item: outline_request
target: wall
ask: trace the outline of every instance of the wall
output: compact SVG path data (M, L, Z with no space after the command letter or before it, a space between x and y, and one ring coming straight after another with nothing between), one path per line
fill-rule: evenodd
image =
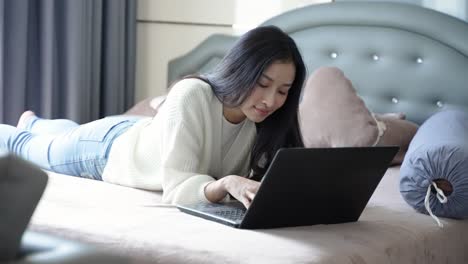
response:
M366 0L372 2L398 2L423 6L432 9L442 12L446 13L455 17L468 21L468 5L467 0ZM336 2L356 1L354 0L335 0Z
M323 2L331 2L329 0L200 0L138 0L137 51L136 82L136 100L163 94L167 88L167 63L171 59L182 55L190 50L210 35L215 33L234 34L240 34L269 18L282 12L305 5Z
M423 6L437 10L451 15L461 19L468 20L468 7L467 0L421 0Z

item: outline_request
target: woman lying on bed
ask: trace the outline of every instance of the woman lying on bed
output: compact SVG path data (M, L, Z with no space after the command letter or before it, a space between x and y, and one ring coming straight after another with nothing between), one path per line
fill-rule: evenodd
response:
M45 169L59 173L90 178L127 186L151 190L163 190L163 202L186 204L202 201L218 202L226 198L228 193L248 207L259 186L259 179L275 153L281 147L303 147L298 125L298 104L306 73L304 63L293 39L276 27L258 27L243 35L212 72L206 75L185 78L174 85L156 116L149 118L124 115L107 117L81 126L69 120L47 120L39 118L30 111L23 113L16 127L0 125L0 149L6 149L35 163Z

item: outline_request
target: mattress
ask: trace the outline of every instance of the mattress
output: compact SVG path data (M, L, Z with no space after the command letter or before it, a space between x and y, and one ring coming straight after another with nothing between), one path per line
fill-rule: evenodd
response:
M164 263L468 263L468 220L441 219L445 227L440 229L431 217L415 212L401 197L398 189L399 175L399 167L391 167L387 171L360 218L358 222L329 225L320 225L262 230L240 230L183 213L174 207L160 203L161 193L144 191L101 182L51 173L49 184L31 222L30 229L73 239L94 245L113 253L129 256L137 261Z

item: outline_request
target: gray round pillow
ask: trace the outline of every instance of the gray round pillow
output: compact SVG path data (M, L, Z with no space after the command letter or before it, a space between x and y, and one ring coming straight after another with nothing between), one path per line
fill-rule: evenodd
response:
M458 218L468 218L468 112L460 110L446 110L435 114L425 121L418 130L411 142L401 167L400 178L400 192L407 203L420 212L443 217Z

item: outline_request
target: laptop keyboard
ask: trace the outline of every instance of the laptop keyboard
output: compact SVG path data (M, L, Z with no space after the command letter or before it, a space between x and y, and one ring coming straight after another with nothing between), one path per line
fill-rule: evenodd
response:
M202 210L223 218L235 221L242 220L246 212L246 210L244 206L240 203L222 204L216 204L213 203L209 204L205 204L201 205L204 207Z
M232 208L232 209L217 211L214 212L214 214L223 218L229 219L234 221L241 220L242 220L245 214L245 210L240 209L236 208Z

